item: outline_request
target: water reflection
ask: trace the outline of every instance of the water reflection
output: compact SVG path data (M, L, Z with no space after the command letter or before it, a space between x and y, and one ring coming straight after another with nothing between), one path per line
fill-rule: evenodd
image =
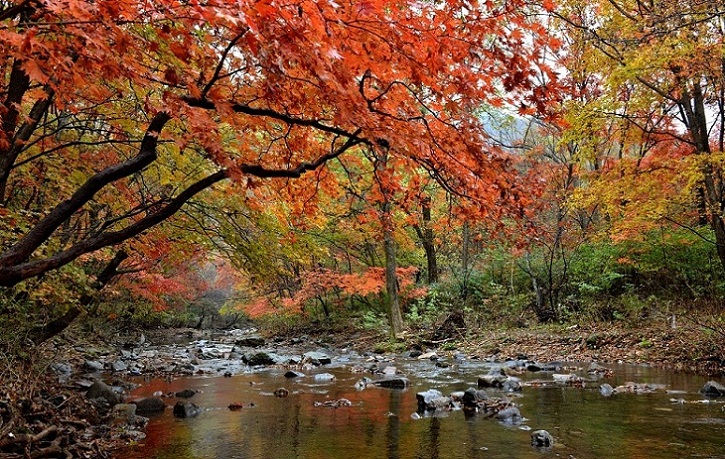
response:
M610 398L600 396L597 382L584 389L567 387L537 388L526 387L516 401L526 419L525 426L505 426L482 416L465 416L463 412L453 412L446 416L429 416L416 421L410 417L417 407L415 396L417 391L435 388L447 393L473 385L481 369L473 368L449 378L436 375L430 379L410 377L414 386L403 391L374 388L358 391L352 387L359 377L342 368L324 370L336 374L338 380L329 384L316 384L310 376L297 380L286 380L279 371L269 371L224 378L185 378L170 382L156 381L139 389L135 395L148 395L158 390L165 393L189 388L201 391L192 400L206 410L198 418L174 420L170 410L150 421L144 443L123 452L124 459L214 459L218 458L361 459L407 459L492 458L538 459L555 457L633 459L725 458L725 414L722 403L699 403L705 399L697 392L706 379L694 376L672 374L650 368L621 366L615 368L615 377L606 381L614 386L631 380L643 383L659 383L686 393L673 395L662 392L646 395L618 394ZM550 451L538 451L529 445L530 429L547 429L556 438L557 446ZM315 402L331 401L347 397L354 405L338 408L315 406ZM279 386L290 390L288 398L278 398L271 395ZM245 408L230 412L229 403L241 403ZM684 398L688 403L672 403L671 398ZM524 375L529 379L547 375Z

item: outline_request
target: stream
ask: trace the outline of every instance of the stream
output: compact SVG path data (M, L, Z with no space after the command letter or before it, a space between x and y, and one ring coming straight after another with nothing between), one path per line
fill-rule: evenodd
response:
M506 394L500 389L485 389L489 397L511 398L523 416L522 423L504 424L491 417L462 410L419 412L415 393L435 388L446 395L477 385L479 375L486 374L499 364L461 357L438 360L423 360L402 356L388 356L388 361L343 350L336 351L331 364L299 369L306 375L295 378L285 378L288 369L278 366L248 366L223 360L206 361L206 375L139 380L140 386L131 393L131 399L190 389L198 392L189 400L203 409L194 418L175 418L171 408L178 400L172 397L166 398L167 410L150 418L144 440L122 452L123 459L261 459L266 458L313 459L336 458L363 459L507 458L638 459L725 458L725 399L710 399L699 393L707 377L675 373L648 366L606 365L613 373L605 378L586 373L587 365L567 367L557 372L582 376L584 387L553 383L554 373L512 370L523 384L522 392ZM368 385L365 389L356 389L355 385L364 376L380 380L368 370L392 366L411 383L406 389L390 389ZM618 393L606 398L598 390L603 382L615 387L629 382L657 388L651 393ZM531 432L545 428L556 440L552 448L536 448L530 445ZM349 400L350 406L328 407L341 399ZM273 395L279 387L288 390L286 398ZM314 376L322 374L335 375L332 381ZM231 377L221 376L222 371L231 373Z

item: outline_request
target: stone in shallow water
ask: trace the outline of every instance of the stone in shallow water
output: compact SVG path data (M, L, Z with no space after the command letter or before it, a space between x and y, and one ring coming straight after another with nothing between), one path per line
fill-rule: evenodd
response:
M137 407L136 412L142 414L149 414L163 412L166 407L164 400L158 397L149 397L133 402Z
M248 336L240 338L235 341L235 346L246 347L250 347L255 348L263 346L266 344L265 340L261 336L255 335L251 335L253 336Z
M551 448L554 444L554 439L552 435L548 431L544 430L538 430L531 433L531 445L535 447L546 448Z
M264 352L256 352L258 353L245 354L242 359L247 365L253 366L270 365L275 364L274 360L271 356Z
M471 387L464 392L461 398L463 403L464 407L470 409L475 409L481 401L489 399L485 391Z
M311 351L312 352L307 352L302 356L304 356L304 360L308 361L314 365L326 365L331 363L331 358L327 355L321 352Z
M189 418L194 417L201 413L202 409L195 404L191 402L184 402L180 401L175 404L173 409L173 413L174 417L181 418Z
M483 375L478 377L478 388L502 388L505 381L508 380L508 376L501 374L489 374Z
M335 376L329 373L321 373L323 374L318 374L314 375L314 380L317 382L330 382L334 380Z
M179 391L175 393L175 396L179 398L189 398L195 395L196 391L189 389L184 389L186 390Z
M430 389L423 392L418 392L416 396L419 412L440 410L449 409L452 405L451 397L446 397L439 391L435 389Z
M501 422L506 424L517 425L522 422L522 417L520 411L517 407L508 407L496 413L495 418Z
M389 378L377 380L373 382L376 386L386 388L400 389L405 388L409 386L409 379L402 377L398 377L396 378Z
M715 381L710 380L706 383L700 391L702 393L708 396L713 396L717 397L721 396L725 396L725 386Z
M610 385L605 383L605 384L600 385L600 393L605 397L609 397L614 394L614 388Z

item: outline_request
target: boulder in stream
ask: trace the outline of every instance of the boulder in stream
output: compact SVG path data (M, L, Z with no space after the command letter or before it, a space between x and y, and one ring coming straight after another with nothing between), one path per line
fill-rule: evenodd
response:
M183 389L185 390L175 392L175 397L180 398L189 398L195 395L196 393L197 392L191 389Z
M403 389L409 386L409 379L402 377L397 377L395 378L387 378L373 381L373 385L374 384L379 387L397 389Z
M132 404L118 404L113 407L111 414L111 424L116 425L124 425L132 427L138 427L142 428L145 427L149 419L145 417L136 415L136 405Z
M255 348L263 346L266 344L265 339L258 335L251 335L249 336L242 337L236 340L234 344L241 347L248 347Z
M166 406L164 400L159 397L147 397L133 402L136 406L136 412L142 414L150 414L162 412L165 410Z
M499 421L505 424L517 425L521 423L523 419L519 409L515 406L511 406L501 410L495 414L495 418Z
M320 373L322 374L318 374L314 375L314 380L317 382L329 382L333 381L336 377L332 374L328 373Z
M609 397L613 395L614 393L614 388L610 385L605 383L605 384L600 385L600 391L601 395L605 397Z
M289 390L283 387L276 389L273 393L273 394L275 397L284 398L288 396L289 394Z
M429 389L429 390L417 393L416 396L418 407L418 412L422 413L426 411L447 410L452 407L452 401L450 397L446 397L439 391L435 389Z
M270 365L275 364L274 359L268 354L264 352L257 352L255 353L245 354L242 359L244 363L250 366L255 366Z
M174 417L181 418L189 418L194 417L201 413L201 408L192 402L180 401L174 405L173 409L173 413Z
M314 351L310 351L303 354L304 359L302 360L312 364L316 366L322 365L326 365L331 363L331 358L327 355L321 352Z
M473 387L469 387L464 393L461 399L462 399L464 410L475 410L480 402L489 399L485 391Z
M290 378L288 379L294 378L298 378L303 377L306 375L305 374L298 371L289 370L291 371L287 371L284 375L285 378Z
M552 435L548 431L544 430L537 430L531 433L531 445L538 448L551 448L554 444L554 439Z
M717 397L721 396L725 396L725 386L715 381L710 380L706 383L700 391L703 394L707 396Z
M504 381L508 380L508 376L501 374L489 374L485 375L479 376L478 381L478 388L502 388Z

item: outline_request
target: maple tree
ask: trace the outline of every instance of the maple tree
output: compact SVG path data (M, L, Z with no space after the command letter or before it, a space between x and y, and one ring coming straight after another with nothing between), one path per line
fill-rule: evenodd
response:
M272 1L223 2L14 0L0 2L0 47L6 57L3 64L0 148L0 202L5 231L0 262L0 285L9 287L141 235L179 212L190 199L228 178L233 183L224 189L247 201L260 201L255 192L264 179L279 179L293 196L327 180L323 166L357 150L389 155L401 170L425 170L447 189L476 199L485 213L523 205L524 198L515 192L511 159L490 142L474 110L483 103L516 106L523 112L547 113L549 102L557 97L553 70L541 59L547 47L556 46L532 13L539 7L520 0L497 4L470 2L291 2L282 6Z
M561 1L552 13L560 22L561 30L570 40L567 49L571 58L564 64L580 84L572 86L573 93L590 95L569 106L569 138L588 139L582 154L605 175L594 190L603 210L620 221L630 220L620 235L642 233L664 219L688 227L692 226L691 214L682 198L687 196L699 214L695 222L710 224L718 256L725 265L725 229L721 158L725 141L725 108L723 71L725 60L723 19L725 11L720 3L695 1L646 3L626 0L585 1ZM609 154L596 153L598 146L606 143Z

